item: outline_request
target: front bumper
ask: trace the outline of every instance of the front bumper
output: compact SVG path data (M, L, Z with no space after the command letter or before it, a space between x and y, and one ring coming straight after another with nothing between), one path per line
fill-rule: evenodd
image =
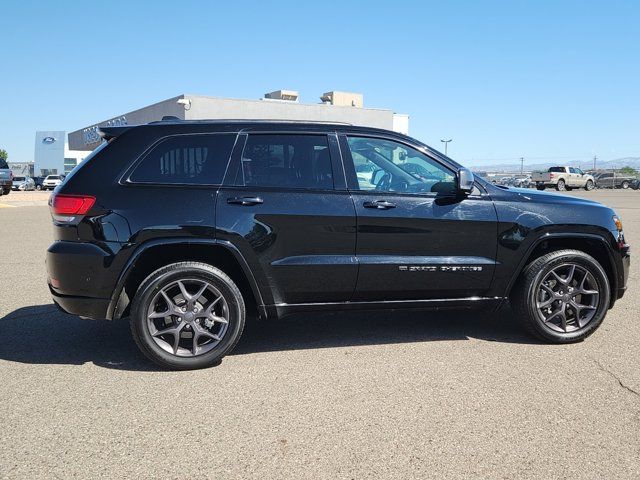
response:
M623 297L627 289L628 280L630 267L630 246L625 244L620 250L620 256L619 265L620 273L620 281L618 285L617 294L617 300Z

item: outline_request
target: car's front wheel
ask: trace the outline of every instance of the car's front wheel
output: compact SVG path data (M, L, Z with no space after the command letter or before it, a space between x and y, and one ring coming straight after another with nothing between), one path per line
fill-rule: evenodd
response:
M595 186L593 180L589 179L589 181L588 179L585 186L585 190L589 191L593 190Z
M138 289L133 302L130 321L133 336L142 353L161 367L179 370L197 369L212 366L233 349L239 340L245 324L245 305L241 292L231 278L222 271L210 265L196 262L182 262L169 265L154 272L145 279Z
M623 181L621 185L621 188L624 189L628 189L630 185L629 181Z
M594 332L603 321L609 306L610 294L608 278L603 268L594 258L583 252L576 250L559 250L540 257L526 267L511 297L511 304L518 318L526 330L533 335L553 343L572 343L582 340Z

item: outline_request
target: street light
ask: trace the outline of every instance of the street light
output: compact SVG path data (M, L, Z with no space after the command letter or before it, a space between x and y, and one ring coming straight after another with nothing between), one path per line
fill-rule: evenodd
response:
M445 155L447 155L447 151L448 143L452 141L452 139L447 140L441 139L441 143L442 141L445 145Z

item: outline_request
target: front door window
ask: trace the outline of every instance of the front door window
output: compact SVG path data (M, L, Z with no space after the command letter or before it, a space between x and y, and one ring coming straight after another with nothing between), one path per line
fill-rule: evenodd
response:
M388 140L365 137L348 137L348 143L354 165L359 190L370 191L423 194L428 193L454 193L456 188L454 172L441 165L420 151L400 143Z

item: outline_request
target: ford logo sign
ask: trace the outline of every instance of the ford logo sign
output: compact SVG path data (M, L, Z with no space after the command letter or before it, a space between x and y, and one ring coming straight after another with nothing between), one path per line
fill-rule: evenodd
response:
M43 138L42 142L48 144L54 143L57 140L53 137L49 136L44 138Z

